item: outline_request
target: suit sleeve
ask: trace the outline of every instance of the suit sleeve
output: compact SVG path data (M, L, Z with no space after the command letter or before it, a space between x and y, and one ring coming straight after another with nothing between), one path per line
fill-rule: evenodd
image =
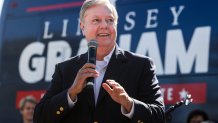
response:
M36 106L34 113L34 123L60 123L62 118L64 118L68 113L70 110L67 99L67 89L64 90L62 86L62 78L61 73L59 67L59 65L56 65L55 69L55 73L53 74L51 84L49 88L44 96L41 100Z
M155 71L155 66L152 60L150 59L149 59L145 62L138 84L139 82L138 93L138 97L137 99L133 99L135 105L135 109L134 114L132 120L135 123L165 123L164 106L164 104L160 89L160 87L158 84L158 82Z

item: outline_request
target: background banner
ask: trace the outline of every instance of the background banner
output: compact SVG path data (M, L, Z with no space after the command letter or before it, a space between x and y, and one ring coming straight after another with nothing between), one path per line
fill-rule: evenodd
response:
M161 86L165 101L166 109L170 106L181 100L187 93L191 94L194 100L190 105L179 108L172 113L173 118L172 123L184 123L189 112L194 109L201 109L205 110L213 121L218 121L217 115L218 113L218 89L218 54L218 9L216 0L181 0L177 1L173 0L111 0L116 6L119 15L117 43L121 48L153 58L156 65L158 78ZM83 1L81 0L54 0L38 1L30 0L26 1L16 0L5 0L2 11L0 37L0 121L6 123L10 123L18 121L20 116L17 107L20 100L23 96L31 95L39 99L43 96L50 83L51 77L54 71L55 64L76 55L83 53L87 51L87 44L79 28L79 11Z

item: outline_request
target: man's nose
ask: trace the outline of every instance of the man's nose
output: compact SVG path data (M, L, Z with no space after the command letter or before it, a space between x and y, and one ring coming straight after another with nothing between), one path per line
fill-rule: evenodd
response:
M100 28L107 28L108 26L108 22L106 20L102 20L100 24Z

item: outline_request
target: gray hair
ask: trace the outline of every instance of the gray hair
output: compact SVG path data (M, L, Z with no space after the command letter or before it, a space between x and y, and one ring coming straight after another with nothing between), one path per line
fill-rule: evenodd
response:
M107 0L85 0L81 8L80 13L80 22L84 22L84 15L87 9L91 7L91 6L98 5L107 5L112 12L114 16L115 20L115 24L117 24L118 18L117 10L116 9L114 5L109 2L111 1Z

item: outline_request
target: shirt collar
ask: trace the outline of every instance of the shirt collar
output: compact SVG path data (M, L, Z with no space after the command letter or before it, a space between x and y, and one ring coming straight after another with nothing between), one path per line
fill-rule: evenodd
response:
M114 46L110 53L106 56L104 57L104 61L108 62L106 63L108 64L111 57L115 49L115 46Z
M115 49L115 45L114 47L107 56L104 57L103 61L98 61L98 59L96 63L97 67L101 64L98 64L103 62L104 65L102 65L106 67L107 66L112 55Z

